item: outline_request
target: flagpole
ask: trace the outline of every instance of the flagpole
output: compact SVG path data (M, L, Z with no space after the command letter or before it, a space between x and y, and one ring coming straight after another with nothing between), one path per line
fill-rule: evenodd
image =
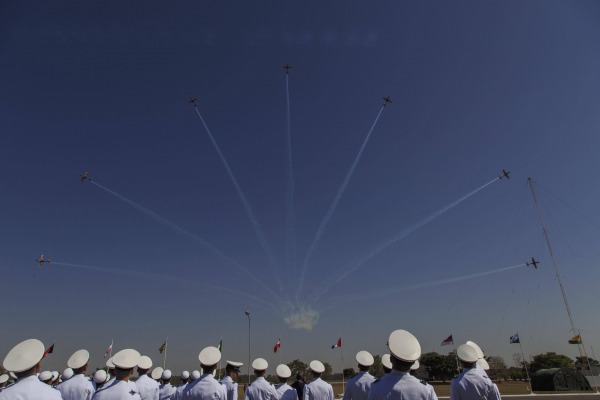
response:
M522 346L520 339L520 337L517 330L517 338L519 338L519 343L523 360L523 363L525 368L528 385L530 392L531 393L533 394L531 383L529 375L527 366L527 362L524 356L524 354Z
M221 360L220 358L218 367L219 371L219 381L221 378ZM219 350L221 353L222 347L222 335L220 338L219 346Z
M344 366L343 356L343 352L341 346L340 347L341 360L342 372L342 395L345 391L345 383L344 374L344 370L343 366Z
M112 356L112 353L114 340L115 339L111 338L111 345L109 347L109 360ZM109 368L107 364L106 366L106 371L108 375Z
M455 356L457 371L458 374L460 374L460 369L458 357L455 345L453 340L453 336L451 333L452 341L453 351L455 352Z
M165 344L164 358L163 363L163 370L166 369L166 361L168 345L168 337L166 337Z

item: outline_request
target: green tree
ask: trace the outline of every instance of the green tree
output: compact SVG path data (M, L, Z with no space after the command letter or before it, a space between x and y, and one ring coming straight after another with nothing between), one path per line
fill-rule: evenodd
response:
M323 364L325 368L325 370L322 376L325 380L329 379L332 375L333 370L331 365L329 363L325 362L323 362Z
M558 354L554 352L548 352L544 354L533 355L533 361L531 364L531 372L535 372L542 369L555 368L574 368L574 364L572 360L568 357L564 355Z
M356 375L356 370L355 372L354 368L347 368L343 369L343 374L345 379L347 380L355 375Z
M375 354L374 358L374 362L370 369L370 373L377 378L378 378L384 375L383 366L381 360L381 356Z
M307 377L309 369L308 365L301 361L301 360L296 359L287 364L287 365L290 369L292 373L292 378L296 379L295 378L296 374L300 373L306 377Z
M445 381L450 379L456 375L457 371L455 354L452 353L448 355L441 355L435 352L430 352L421 355L420 364L424 365L427 372L428 372L430 379L435 380L440 380Z

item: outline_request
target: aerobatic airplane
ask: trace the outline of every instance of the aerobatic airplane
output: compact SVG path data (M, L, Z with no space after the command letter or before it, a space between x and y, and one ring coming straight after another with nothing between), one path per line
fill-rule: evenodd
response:
M526 266L533 266L536 270L538 267L539 261L535 260L533 256L531 259L531 262L527 261L526 262Z
M510 179L510 175L509 177L510 171L506 171L504 168L501 175L499 175L499 179L503 179L501 178L506 177L508 179Z
M41 268L44 262L45 263L51 263L51 260L44 260L44 256L43 254L35 261L39 263L39 267Z
M89 178L88 173L86 170L80 177L82 183L83 182L86 180L92 181L91 180L91 178Z
M385 106L389 103L393 103L392 102L389 96L385 97L383 97L384 102L383 106Z
M282 68L286 70L286 74L289 74L289 70L292 68L294 68L288 64L287 64L282 67Z
M197 98L189 98L187 102L195 107L196 105Z

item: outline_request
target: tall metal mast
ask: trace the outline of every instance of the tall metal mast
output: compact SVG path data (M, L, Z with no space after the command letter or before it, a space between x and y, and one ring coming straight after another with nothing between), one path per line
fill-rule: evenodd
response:
M580 341L577 345L580 356L580 360L583 362L585 356L592 378L596 387L596 391L598 392L598 388L596 385L589 358L586 353L581 336L581 332L576 328L566 294L556 262L552 248L549 239L549 237L539 205L537 197L533 187L533 181L531 177L528 177L528 183L530 187L538 216L541 224L554 269L561 291L562 295L568 315L574 334L579 336Z

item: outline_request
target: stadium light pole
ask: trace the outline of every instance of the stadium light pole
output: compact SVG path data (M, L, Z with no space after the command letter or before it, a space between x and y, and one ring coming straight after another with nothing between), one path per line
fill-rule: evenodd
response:
M250 385L250 370L251 366L250 362L251 356L251 343L250 338L251 326L250 311L246 309L245 314L248 319L248 383L246 384Z

